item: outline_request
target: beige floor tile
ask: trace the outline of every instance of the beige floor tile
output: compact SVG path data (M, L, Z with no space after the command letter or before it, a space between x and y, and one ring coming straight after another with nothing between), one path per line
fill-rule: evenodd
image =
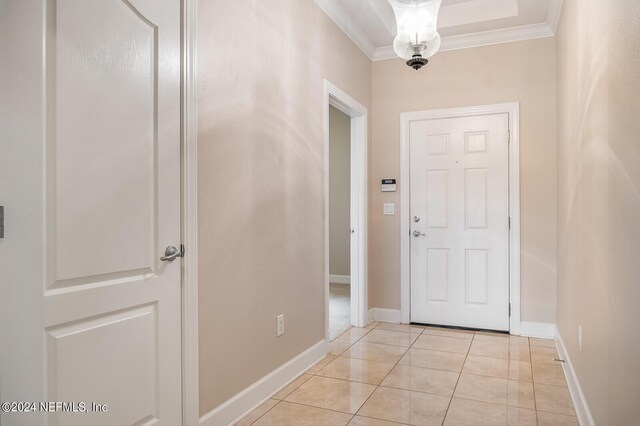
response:
M544 384L567 387L563 366L556 362L555 364L538 362L533 365L533 376L535 384Z
M281 402L272 409L252 425L257 426L298 426L302 425L325 426L334 426L347 425L352 416L348 414L286 402Z
M332 361L338 356L335 355L329 354L315 364L306 371L307 374L314 374L321 370L325 366Z
M456 398L454 397L449 408L444 424L446 426L507 426L507 407L503 405L489 403L469 400Z
M382 322L376 326L376 329L381 330L395 331L399 332L418 333L418 334L422 332L423 326L419 326L407 324L398 324Z
M455 388L459 374L454 372L416 367L405 365L397 365L382 382L382 386L418 391L447 396L451 396Z
M509 334L480 331L475 333L474 340L485 341L493 341L497 342L510 343L510 338Z
M419 367L458 372L462 370L466 355L449 352L434 351L414 348L410 348L399 362L399 364L408 365Z
M405 390L379 387L364 405L358 413L360 415L395 422L413 425L441 425L445 415L450 399L449 397Z
M303 374L272 396L273 399L280 400L284 399L295 390L303 384L313 376L308 374Z
M530 362L513 360L509 360L509 379L512 380L532 382L533 381L532 370L532 366Z
M531 362L530 352L529 345L510 344L509 349L509 359L514 360L529 362Z
M252 424L272 408L279 403L279 400L269 399L240 420L233 425L236 426L248 426Z
M466 339L455 338L440 336L425 334L421 334L412 346L419 349L424 349L465 354L468 352L471 341Z
M353 327L343 333L339 336L338 336L336 340L347 340L354 343L360 339L373 329Z
M532 346L543 347L550 347L555 349L556 348L555 341L552 339L533 338L529 338L531 347Z
M537 409L540 411L544 411L552 413L564 414L572 416L575 416L575 413L568 388L564 387L554 386L549 385L535 384L535 396Z
M329 343L329 354L334 355L340 355L352 345L352 343L348 340L341 340L337 339Z
M534 388L532 382L525 382L509 380L508 385L508 406L532 409L536 408L534 396Z
M558 362L553 360L559 357L557 352L555 348L545 347L541 347L531 346L531 357L532 363L550 363L555 364Z
M469 355L484 356L489 357L509 359L510 347L508 341L503 342L489 341L483 341L474 339L474 340L469 351Z
M485 402L507 405L508 401L508 380L500 378L473 375L462 373L455 390L454 397L468 399Z
M365 327L366 328L373 328L377 327L380 323L379 321L374 321L372 322Z
M507 420L508 426L537 426L537 419L535 410L513 407L508 407Z
M516 344L524 346L529 346L529 338L521 336L517 336L511 335L510 334L509 339L510 344Z
M480 356L468 355L465 362L463 370L464 373L472 374L505 378L505 379L509 377L509 359L486 357Z
M379 385L394 366L394 363L367 360L355 358L343 357L338 357L317 373L317 375L354 381L358 382Z
M470 340L474 338L475 332L466 330L451 329L447 328L437 327L424 327L423 334L435 335L438 336L458 338L466 339Z
M375 389L374 385L360 383L324 377L314 376L297 389L285 399L287 401L337 411L348 413L355 414Z
M384 330L376 328L362 338L362 342L377 343L409 347L418 337L421 333L412 333Z
M369 360L386 362L397 363L407 350L406 347L364 342L358 341L345 352L344 356Z
M549 413L541 411L537 411L538 425L541 426L579 426L579 421L578 423L577 417L573 416L566 415L553 413Z

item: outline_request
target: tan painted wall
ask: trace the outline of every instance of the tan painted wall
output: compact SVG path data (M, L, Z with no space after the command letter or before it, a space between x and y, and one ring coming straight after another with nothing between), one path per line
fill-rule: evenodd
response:
M558 36L558 208L559 251L558 260L558 327L597 425L637 425L640 418L640 117L640 3L636 0L615 0L604 2L592 0L565 0ZM578 325L583 327L583 351L578 348Z
M323 78L328 79L369 109L371 105L371 62L311 0L276 0L262 1L236 0L228 2L199 1L197 28L199 261L199 306L200 412L204 414L324 338L323 232ZM279 313L285 313L286 334L279 338L275 337L275 318Z
M409 68L400 59L375 62L373 66L373 134L371 183L370 284L370 306L400 310L400 216L382 216L383 202L395 202L398 211L401 193L380 193L379 183L382 178L400 177L399 146L399 116L401 112L518 101L521 103L521 249L522 321L555 322L556 306L556 155L555 40L550 38L438 53L425 68L417 72ZM398 190L404 182L398 181Z
M330 275L350 276L350 151L350 117L334 107L330 107L329 119L330 123L330 163L329 206L330 236Z

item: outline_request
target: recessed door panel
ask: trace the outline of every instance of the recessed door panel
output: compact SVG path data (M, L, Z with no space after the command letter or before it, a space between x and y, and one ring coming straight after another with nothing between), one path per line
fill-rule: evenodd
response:
M55 170L54 190L55 214L54 229L56 245L56 286L60 287L72 279L88 282L105 279L102 275L130 271L134 274L153 270L157 235L156 200L158 171L156 138L157 134L157 28L130 4L122 0L96 1L57 0L49 39L53 49L50 63L53 86L50 90L51 116L51 165Z
M88 413L81 415L77 413L59 413L52 416L58 425L132 425L157 419L158 356L156 346L158 342L157 329L157 313L155 305L150 305L47 329L47 346L51 368L49 387L50 400L85 402ZM91 403L108 406L106 412L93 409Z

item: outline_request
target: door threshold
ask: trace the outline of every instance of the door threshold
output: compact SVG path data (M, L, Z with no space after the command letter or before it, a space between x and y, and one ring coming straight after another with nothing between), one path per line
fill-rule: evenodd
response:
M477 328L457 326L434 324L411 322L410 325L415 325L433 327L447 329L462 330L466 331L483 332L489 332L510 335L510 331Z

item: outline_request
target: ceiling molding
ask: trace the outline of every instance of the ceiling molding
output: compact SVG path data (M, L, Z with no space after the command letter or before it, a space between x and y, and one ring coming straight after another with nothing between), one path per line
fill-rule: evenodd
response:
M376 50L374 43L370 39L338 2L334 0L315 0L315 2L330 18L365 54L368 58L372 60Z
M549 0L548 12L546 22L552 30L555 36L557 31L563 6L563 0Z
M536 24L481 32L447 37L443 38L439 52L506 43L554 36L554 33L546 23ZM395 53L392 46L384 46L386 47L377 48L373 56L373 61L392 59L399 57Z
M562 9L563 0L549 0L548 12L545 22L527 25L452 36L442 38L442 43L439 51L455 50L483 46L555 36L557 29ZM392 46L376 47L372 41L351 17L345 9L335 0L314 0L318 5L354 43L373 61L392 59L398 58Z

